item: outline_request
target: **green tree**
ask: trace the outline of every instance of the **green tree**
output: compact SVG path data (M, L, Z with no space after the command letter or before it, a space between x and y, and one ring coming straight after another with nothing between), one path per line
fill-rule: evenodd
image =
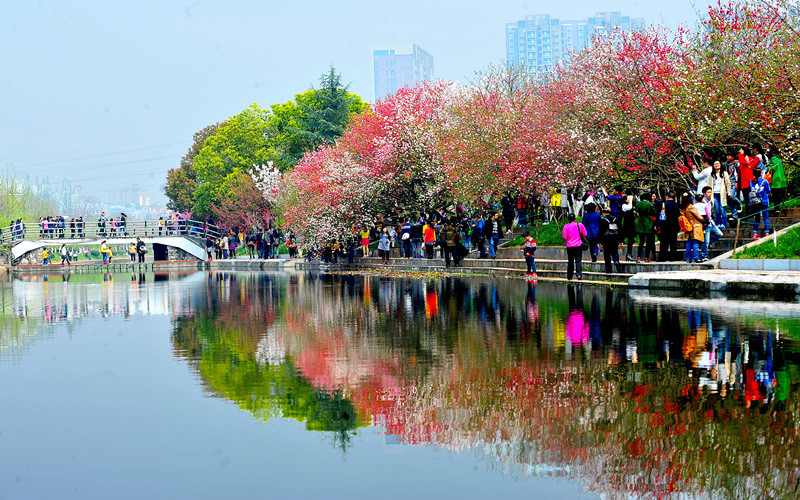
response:
M168 171L165 193L169 200L167 204L168 209L180 212L191 210L194 205L194 194L198 186L197 177L193 164L195 158L205 144L206 139L214 135L221 124L217 123L205 127L193 135L194 141L190 149L181 159L179 167Z
M253 104L242 112L230 118L217 129L216 133L207 138L203 146L194 158L193 167L197 177L198 187L194 193L194 202L192 210L197 218L212 214L211 206L219 202L220 198L226 194L223 189L227 177L235 172L248 173L254 164L265 164L268 159L269 111Z
M369 109L369 105L362 100L359 96L348 91L349 86L342 86L341 77L332 66L329 71L321 76L319 89L311 89L295 96L295 100L282 104L273 105L271 123L272 136L270 140L272 157L279 169L284 172L292 168L306 153L324 144L331 144L343 133L353 114L360 114Z

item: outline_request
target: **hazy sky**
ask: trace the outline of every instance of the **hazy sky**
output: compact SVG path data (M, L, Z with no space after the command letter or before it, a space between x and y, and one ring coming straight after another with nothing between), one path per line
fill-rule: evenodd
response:
M647 24L694 25L706 2L646 0L578 1L549 2L498 0L492 2L458 1L276 1L166 0L102 1L0 0L0 69L0 165L37 178L47 176L56 187L64 177L83 187L82 192L106 200L109 189L127 187L136 183L156 194L162 190L167 169L175 167L191 144L192 134L206 125L223 120L255 102L264 107L289 100L318 82L319 77L332 63L355 92L370 102L373 98L372 46L413 41L434 55L436 78L464 81L476 70L504 58L504 25L528 14L548 14L566 19L585 18L598 11L618 10L627 15L646 18Z

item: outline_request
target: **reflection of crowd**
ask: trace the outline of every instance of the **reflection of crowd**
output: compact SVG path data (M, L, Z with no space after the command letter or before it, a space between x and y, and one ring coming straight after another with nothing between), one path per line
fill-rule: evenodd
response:
M754 332L743 337L740 333L732 333L730 327L720 320L712 318L708 311L690 309L688 313L689 334L685 337L683 347L685 359L698 371L698 382L701 387L707 387L711 393L716 393L721 397L744 398L745 406L750 407L753 402L766 403L787 400L790 389L790 379L783 358L774 355L772 330L768 328L756 328Z

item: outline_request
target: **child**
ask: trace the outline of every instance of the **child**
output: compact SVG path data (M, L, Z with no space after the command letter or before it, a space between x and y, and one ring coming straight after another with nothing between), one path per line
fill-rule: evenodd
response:
M525 258L527 266L527 270L526 277L537 278L537 272L534 259L535 252L537 248L537 244L529 232L525 237L526 241L521 249Z
M136 256L137 252L136 245L135 243L131 243L129 246L128 251L132 264L136 262Z
M45 248L43 248L42 253L43 265L49 265L50 261L49 260L50 256L48 250Z

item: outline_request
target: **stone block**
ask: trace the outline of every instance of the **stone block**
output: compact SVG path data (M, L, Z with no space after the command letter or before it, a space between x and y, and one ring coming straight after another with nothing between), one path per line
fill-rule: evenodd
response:
M768 271L786 271L790 270L790 264L789 260L785 259L765 259L763 262L763 270Z
M738 259L738 270L748 270L759 271L764 269L763 266L764 260L760 259Z

